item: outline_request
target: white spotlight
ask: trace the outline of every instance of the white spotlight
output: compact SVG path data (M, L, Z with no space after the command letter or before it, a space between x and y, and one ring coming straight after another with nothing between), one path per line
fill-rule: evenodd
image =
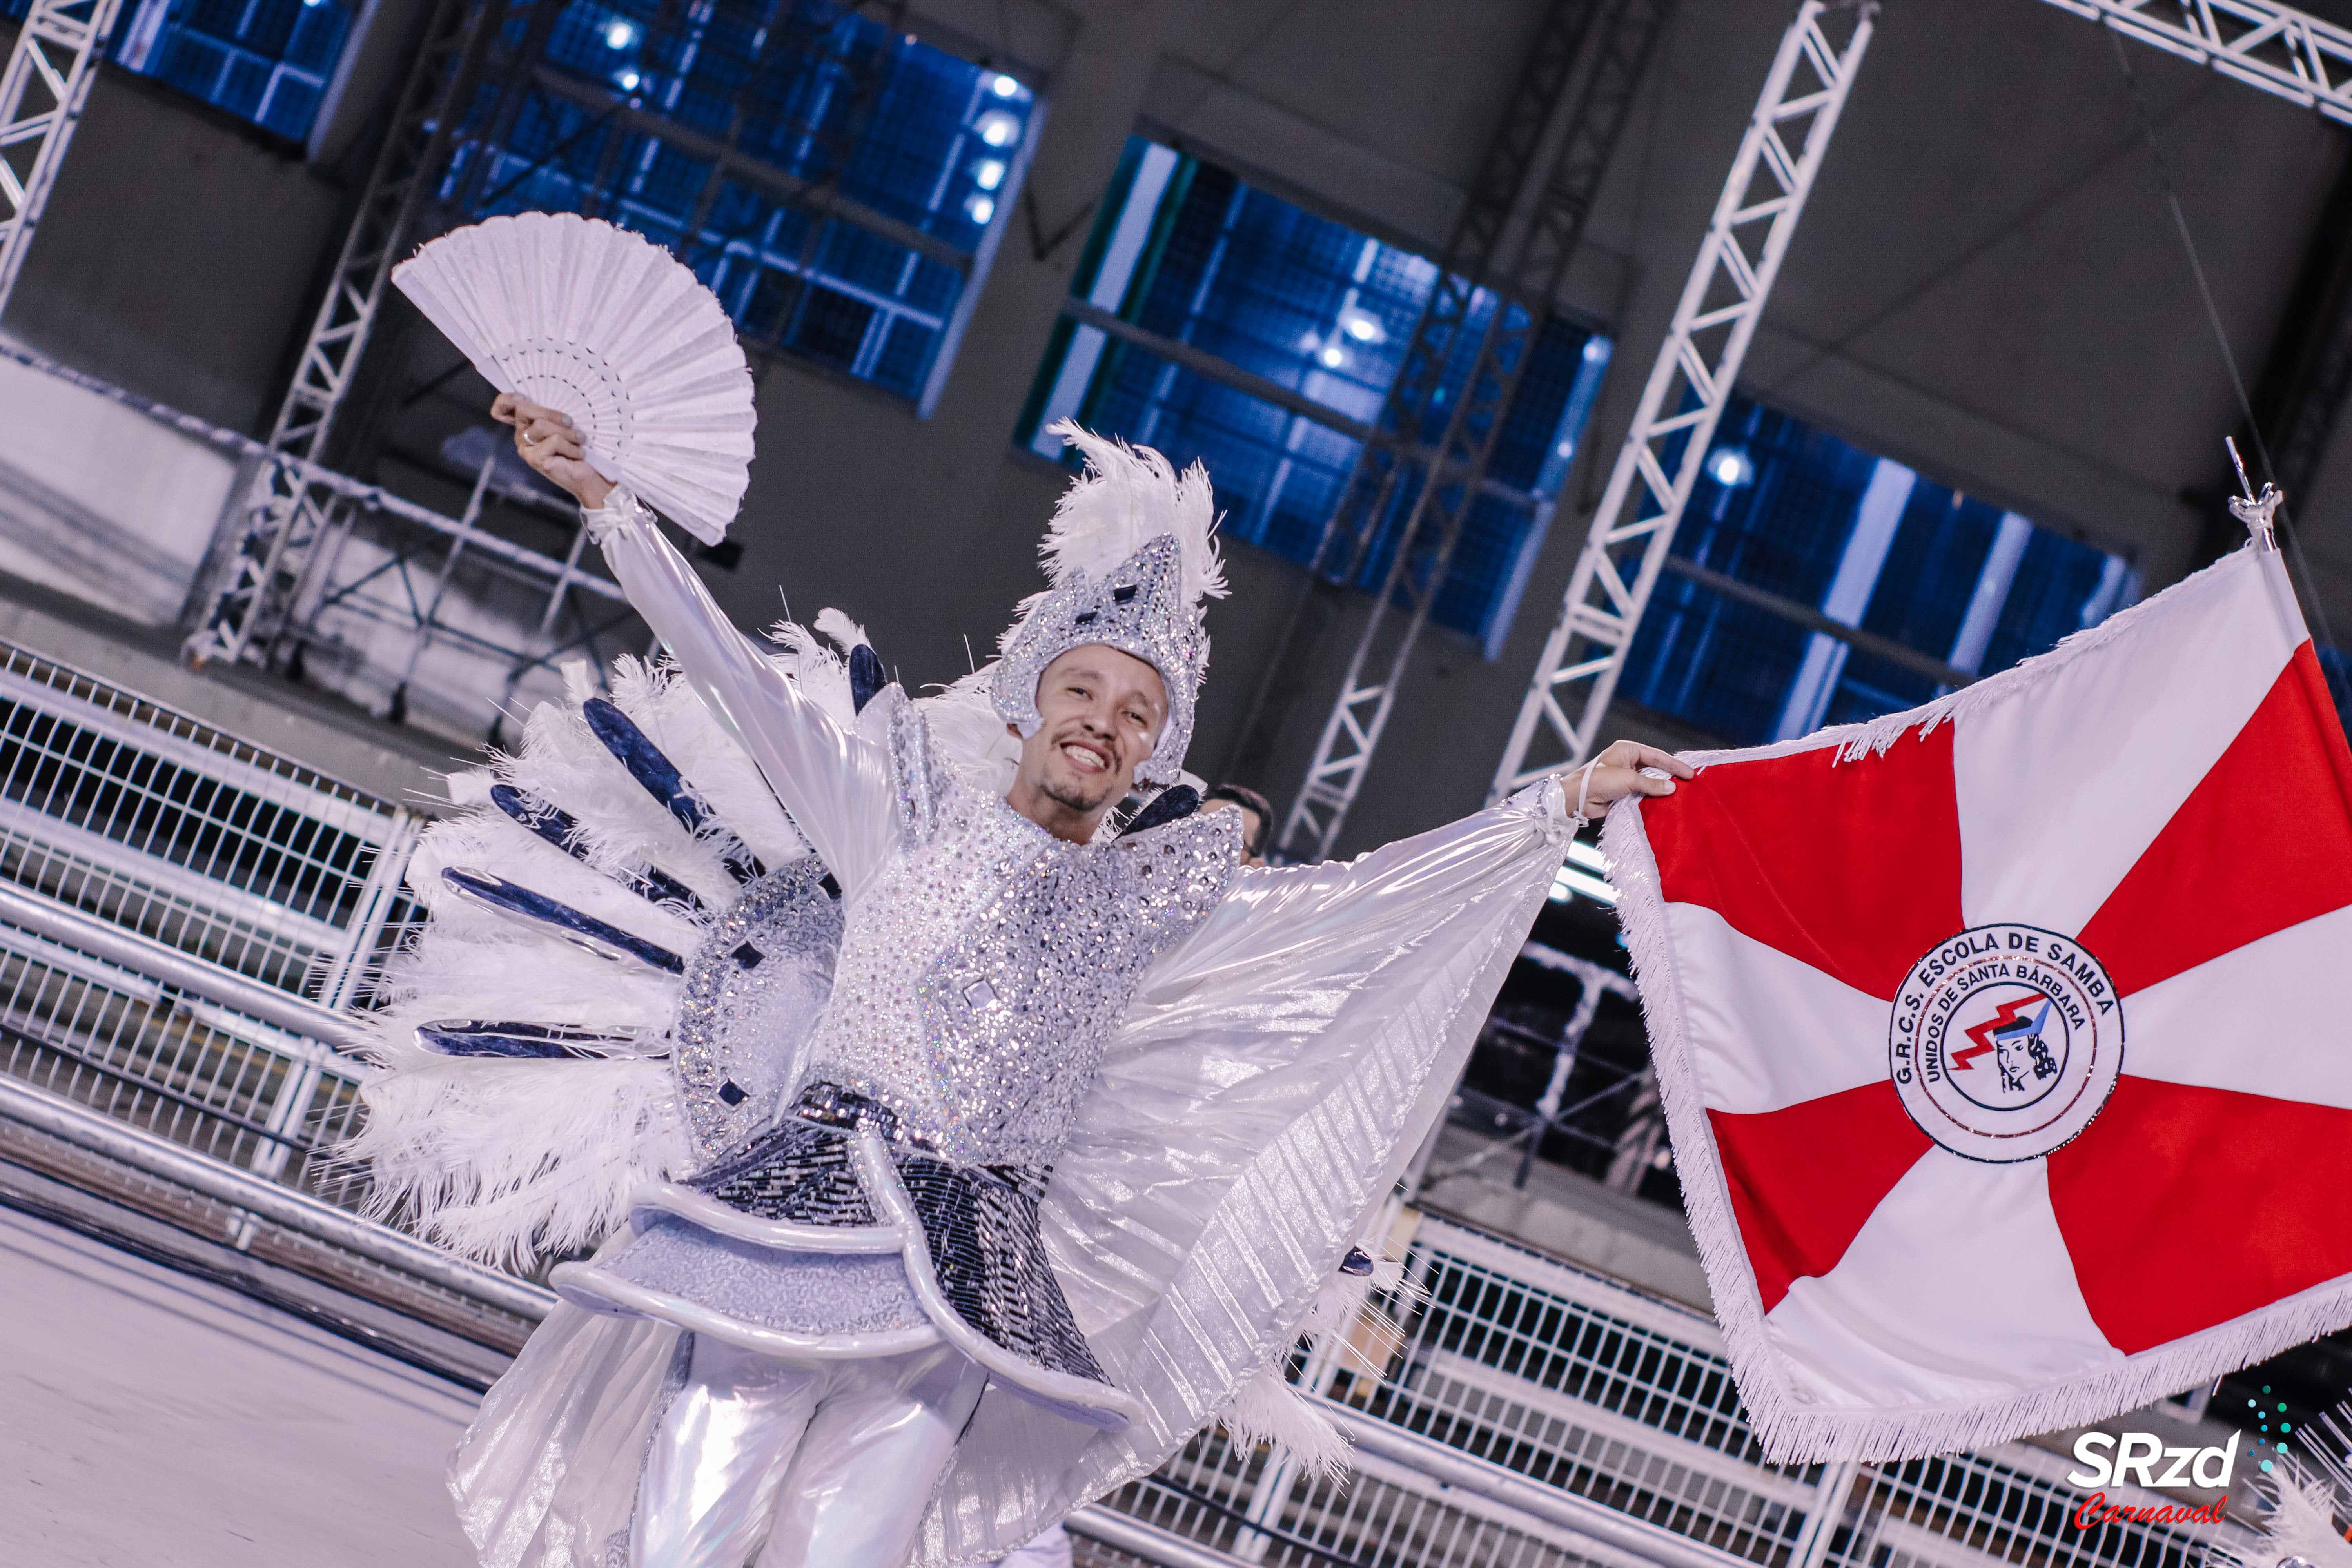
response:
M608 47L614 50L625 49L636 41L637 32L634 25L626 20L616 18L608 24L604 32L604 38Z
M990 84L991 90L999 98L1009 99L1018 96L1022 90L1020 83L1009 76L1000 74L994 77Z
M1615 905L1618 898L1617 890L1608 883L1586 872L1571 867L1564 867L1557 875L1549 894L1551 900L1565 902L1580 894L1607 905Z
M992 191L1002 184L1007 171L1003 161L992 159L982 161L975 169L975 181L981 189Z
M1748 454L1740 447L1725 447L1711 453L1706 461L1706 472L1718 484L1727 489L1742 487L1751 482L1755 476L1755 465Z
M966 211L973 222L984 226L992 218L995 204L991 197L982 195L974 195L965 204Z

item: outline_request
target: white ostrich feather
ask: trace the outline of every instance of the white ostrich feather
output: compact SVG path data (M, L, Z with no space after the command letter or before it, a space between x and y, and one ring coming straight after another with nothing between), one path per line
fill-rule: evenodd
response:
M676 1013L679 980L636 964L603 960L551 937L540 937L488 912L453 900L386 966L379 991L384 1005L370 1018L382 1031L371 1053L387 1065L404 1068L443 1059L416 1047L409 1035L418 1024L439 1018L514 1019L632 1033L659 1039Z
M734 835L769 867L777 867L810 852L755 763L734 741L691 686L674 668L625 658L614 661L612 700L680 770L708 807L719 833Z
M1057 588L1076 571L1083 570L1096 582L1158 534L1173 533L1180 549L1185 601L1197 607L1203 597L1224 597L1227 590L1215 537L1214 493L1205 468L1197 461L1180 474L1159 451L1094 435L1066 418L1049 428L1087 458L1087 470L1064 492L1039 551L1050 580Z
M439 876L445 868L484 870L503 877L622 930L686 956L700 938L702 926L679 909L652 902L534 835L492 807L436 823L420 839L409 863L409 875L421 900L439 914L449 906Z
M574 1062L444 1058L415 1042L417 1025L446 1017L516 1018L633 1034L658 1047L680 994L677 977L596 958L551 935L539 935L460 901L445 899L433 919L385 970L369 1055L388 1070L369 1079L361 1092L370 1110L358 1135L336 1150L337 1159L365 1164L372 1177L367 1209L377 1217L407 1220L440 1246L494 1263L522 1264L536 1251L562 1252L597 1241L625 1216L626 1194L637 1181L664 1173L683 1156L668 1062L658 1058ZM452 844L489 825L471 821L443 825L432 836Z
M526 720L520 750L497 762L506 781L570 813L579 824L579 843L593 865L611 871L634 870L651 863L674 875L714 908L734 897L734 882L722 865L720 846L687 831L594 736L576 705L548 703L535 708Z
M1287 1450L1300 1465L1328 1479L1340 1475L1353 1452L1351 1439L1320 1410L1314 1397L1286 1382L1280 1359L1260 1367L1242 1386L1219 1421L1236 1442L1247 1445L1266 1441ZM1318 1289L1298 1325L1298 1336L1309 1342L1311 1363L1337 1357L1341 1370L1377 1377L1385 1368L1366 1365L1349 1338L1362 1323L1375 1341L1394 1336L1394 1321L1370 1300L1375 1292L1412 1301L1425 1299L1426 1292L1405 1279L1402 1260L1388 1258L1371 1242L1363 1247L1376 1260L1372 1274L1359 1276L1336 1271Z
M1238 1390L1232 1404L1218 1419L1234 1441L1245 1447L1266 1442L1285 1450L1301 1466L1326 1478L1336 1478L1345 1470L1353 1449L1349 1437L1315 1406L1311 1400L1286 1382L1279 1363L1261 1366Z
M784 649L778 661L795 680L801 690L844 729L855 728L857 712L845 658L816 634L835 635L835 628L827 627L827 616L836 617L837 628L856 632L861 642L864 634L839 611L828 609L820 613L814 628L789 620L780 622L768 632L771 640ZM856 642L843 642L843 647L855 647Z
M2308 1568L2352 1568L2352 1547L2336 1524L2335 1512L2345 1501L2328 1481L2292 1460L2283 1460L2274 1473L2255 1482L2269 1504L2261 1539L2253 1543L2218 1539L2208 1552L2210 1568L2270 1568L2299 1560Z
M434 239L393 272L393 280L494 386L561 411L581 430L588 461L708 544L717 542L740 508L753 452L753 387L745 358L720 301L671 255L636 234L574 215L530 213L489 219Z
M365 1208L373 1218L411 1221L423 1235L449 1249L494 1264L526 1266L535 1253L559 1254L594 1244L625 1219L629 1194L640 1182L660 1179L686 1163L667 1062L656 1059L567 1062L435 1059L371 1079L361 1091L370 1111L362 1131L341 1152L368 1163L373 1178Z
M828 606L820 610L814 623L814 630L832 639L845 654L861 646L870 647L870 640L864 627L851 619L845 613L835 607Z
M488 768L468 768L444 774L445 794L451 804L462 807L473 807L488 804L490 788L498 780L497 773Z
M917 700L940 754L969 788L1001 798L1011 789L1018 768L1022 744L995 707L988 686L996 667L993 661L950 684Z
M939 754L971 788L1001 796L1011 788L1018 764L1021 744L996 710L988 689L992 663L914 700L928 722ZM844 730L860 731L845 658L823 639L847 649L872 645L865 628L837 609L826 607L808 627L791 621L779 622L770 632L771 638L785 648L790 669L802 687Z

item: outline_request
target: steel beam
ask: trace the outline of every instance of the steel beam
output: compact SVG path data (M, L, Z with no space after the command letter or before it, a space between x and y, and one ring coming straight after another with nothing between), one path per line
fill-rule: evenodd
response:
M1782 143L1773 171L1788 204L1773 226L1780 243L1753 258L1746 321L1733 324L1738 353L1693 363L1714 384L1696 408L1684 406L1698 379L1679 374L1675 361L1688 350L1692 321L1724 320L1694 304L1693 292L1711 284L1723 240L1724 206L1719 208L1636 419L1576 567L1562 613L1528 687L1490 791L1490 799L1589 755L1671 539L1753 325L1777 265L1818 164L1815 142L1824 144L1871 30L1865 15L1842 49L1823 47L1813 70L1829 96L1797 158ZM2352 125L2352 30L2267 0L2043 0L2047 4ZM2282 474L2313 472L2352 389L2352 305L2325 308L2305 343L2286 345L2292 363L2274 367L2294 384L2291 395L2257 410L2267 431L2277 419L2276 461ZM1754 179L1753 152L1767 104L1762 101L1723 198ZM1771 81L1776 83L1808 21L1830 7L1811 0L1784 39ZM1689 430L1670 478L1660 437ZM2298 298L2315 287L2344 299L2341 279L2308 278L2298 281ZM1666 409L1660 376L1681 384L1684 400ZM2210 540L2236 539L2234 521L2212 530ZM1638 556L1630 582L1622 568Z
M1318 551L1314 574L1343 587L1360 581L1374 551L1390 539L1393 551L1279 839L1293 858L1328 857L1360 788L1488 468L1510 405L1629 115L1636 89L1674 7L1674 0L1562 0L1549 13L1486 157L1390 392L1376 439L1366 442ZM1467 377L1429 458L1418 452L1468 332L1480 289L1492 299Z
M500 0L439 0L310 328L268 444L272 448L316 462L326 458L326 443L404 247L411 235L420 206L445 163L466 89L478 68L479 46L494 34L506 8Z
M2331 119L2352 125L2352 31L2268 0L2044 0L2048 3L2270 93L2314 109Z
M278 645L307 586L317 547L346 521L347 503L313 477L383 302L392 271L411 235L421 205L441 168L483 54L505 14L505 0L438 0L307 336L262 458L215 567L215 586L183 651L193 663L284 657Z
M33 0L0 78L0 314L4 314L32 237L95 78L95 58L113 22L119 0Z
M1876 5L1805 0L1784 35L1578 560L1562 608L1525 696L1489 795L1495 800L1549 773L1586 761L1715 430L1872 37Z

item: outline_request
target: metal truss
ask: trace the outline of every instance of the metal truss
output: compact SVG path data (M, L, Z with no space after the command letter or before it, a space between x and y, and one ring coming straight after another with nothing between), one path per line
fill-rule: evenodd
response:
M1762 305L1869 37L1874 4L1859 5L1842 48L1822 28L1832 5L1808 0L1782 45L1600 509L1492 783L1491 799L1588 756ZM2352 31L2268 0L2048 0L2044 2L2352 125ZM2315 356L2276 454L2281 469L2309 474L2352 387L2352 332L2339 324ZM1769 216L1770 225L1752 256L1734 236ZM1792 157L1779 124L1804 118L1802 150Z
M1454 1164L1423 1173L1422 1183L1433 1183L1481 1167L1517 1144L1519 1155L1511 1186L1525 1189L1545 1139L1553 1132L1611 1150L1607 1185L1624 1191L1635 1191L1662 1137L1654 1069L1647 1064L1620 1071L1615 1080L1571 1103L1564 1103L1568 1087L1581 1058L1581 1045L1605 996L1615 995L1638 1006L1640 996L1632 981L1606 966L1531 941L1522 946L1519 959L1576 979L1580 989L1574 1012L1556 1034L1544 1035L1495 1016L1487 1019L1486 1031L1554 1052L1547 1082L1532 1109L1474 1092L1465 1084L1455 1091L1499 1127L1517 1122L1517 1129ZM1615 1109L1620 1129L1605 1142L1580 1122L1594 1109L1614 1100L1624 1102Z
M486 504L501 485L496 451L480 466L465 511L454 520L409 505L391 506L381 490L339 490L322 518L314 563L290 609L305 678L372 708L383 703L394 723L410 723L413 705L432 710L425 726L460 739L485 732L495 746L521 684L536 672L551 677L565 657L583 658L599 679L613 652L645 647L633 612L615 583L583 567L588 531L575 526L562 561L516 544L479 526ZM385 631L396 654L387 659L377 636ZM436 648L442 663L437 670L425 668Z
M0 83L0 314L4 314L26 251L94 79L94 57L114 21L119 0L35 0L18 32Z
M317 515L308 523L322 532L295 604L293 621L304 630L289 658L308 651L312 680L353 700L380 705L414 680L418 705L439 715L441 730L467 738L487 730L496 744L500 719L524 681L575 653L600 673L616 638L623 647L642 648L644 635L616 583L583 565L584 532L573 528L568 554L559 560L481 527L484 506L494 491L570 523L570 507L523 489L520 474L477 468L473 497L462 516L450 517L369 484L268 449L260 443L14 345L0 342L0 357L106 399L236 461L285 465ZM442 653L434 668L419 668L436 647Z
M478 73L481 49L505 15L504 0L438 0L329 281L239 517L226 531L213 592L183 650L191 662L285 659L293 649L279 646L318 545L339 527L344 500L313 477L383 302L390 275L414 227L419 208L446 159L455 123Z
M1489 798L1587 759L1684 509L1872 36L1876 5L1805 0L1780 44L1571 577L1565 602L1522 703Z
M2214 69L2235 79L2311 108L2338 121L2352 123L2352 31L2268 0L2044 0L2079 16L2098 21L2121 33Z
M488 480L478 479L465 516L415 528L348 492L348 483L320 466L395 264L409 243L437 224L498 211L516 187L592 137L604 138L581 211L605 213L625 190L632 139L656 132L672 142L688 133L607 92L574 104L588 119L556 149L526 161L500 156L520 118L535 105L551 109L586 90L555 78L543 62L562 7L550 0L440 0L303 349L295 376L238 514L223 531L210 598L184 649L192 661L253 659L333 683L404 722L412 701L446 706L446 682L419 672L429 660L502 664L506 693L562 650L593 647L626 613L583 609L609 584L579 569L582 534L562 563L526 551L524 563L477 524ZM739 176L745 161L733 153L754 92L772 86L775 72L822 46L830 28L786 27L761 37L695 211L707 219L725 177ZM861 122L876 100L881 66L872 61L852 84ZM814 211L830 211L838 193L796 181L793 192ZM478 588L501 606L496 631L481 624ZM667 7L667 26L693 28L708 19ZM386 660L381 640L401 648Z
M1548 15L1451 242L1388 397L1377 436L1365 444L1317 553L1317 574L1344 584L1360 581L1374 551L1386 543L1393 551L1281 837L1282 849L1296 858L1328 857L1359 793L1470 512L1481 496L1493 450L1553 298L1580 238L1644 70L1674 6L1674 0L1561 0ZM1469 376L1432 447L1426 426L1473 322L1480 290L1490 290Z

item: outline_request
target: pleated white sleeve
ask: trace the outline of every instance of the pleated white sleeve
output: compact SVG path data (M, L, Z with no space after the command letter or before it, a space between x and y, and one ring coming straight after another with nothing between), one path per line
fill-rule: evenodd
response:
M650 514L625 487L614 488L603 509L583 510L583 519L625 593L713 712L756 763L803 833L848 895L855 896L884 864L897 839L890 759L882 745L843 729L729 620L684 557L659 533Z
M1442 1111L1490 1005L1555 877L1571 835L1557 784L1548 781L1500 805L1344 864L1242 871L1221 906L1147 973L1050 1179L1042 1215L1045 1241L1075 1313L1107 1371L1147 1412L1121 1434L1089 1433L1022 1401L983 1402L938 1494L919 1561L936 1568L1005 1552L1075 1506L1152 1469L1230 1403L1240 1384L1291 1343L1302 1315Z

